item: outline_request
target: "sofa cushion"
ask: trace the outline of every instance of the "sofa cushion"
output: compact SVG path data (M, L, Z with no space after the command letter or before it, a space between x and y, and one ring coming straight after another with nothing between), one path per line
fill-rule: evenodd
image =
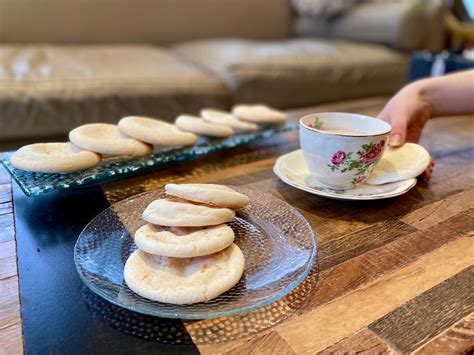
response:
M386 1L374 1L357 4L352 10L335 19L327 20L319 16L302 15L294 20L294 31L296 36L303 37L313 36L318 37L365 41L388 45L399 50L409 51L425 49L440 49L438 42L442 42L443 34L443 13L444 5L443 0L390 0Z
M330 19L341 16L351 10L358 0L292 0L293 7L296 13L301 16L314 16L319 17L325 19Z
M172 47L176 53L212 72L226 82L234 97L234 101L252 103L264 103L281 108L288 108L335 100L353 98L371 95L390 94L404 84L408 69L408 58L382 46L333 40L301 39L294 39L289 41L266 42L237 40L229 41L216 40L185 43Z
M49 43L58 44L147 43L160 45L201 38L231 37L253 39L276 39L287 38L291 35L292 11L289 0L0 0L0 41L4 43Z
M214 77L180 60L164 50L150 46L0 46L0 139L66 134L71 128L85 123L96 122L107 122L114 123L124 116L131 115L149 115L171 120L180 113L196 113L204 106L227 108L229 103L229 94L223 83Z

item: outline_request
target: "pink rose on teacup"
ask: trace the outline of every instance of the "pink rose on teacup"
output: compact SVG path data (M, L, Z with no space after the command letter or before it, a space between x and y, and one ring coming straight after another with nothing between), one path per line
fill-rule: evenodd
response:
M346 153L343 151L337 151L333 156L331 160L332 164L339 166L344 160L346 156Z
M364 165L370 165L379 155L382 152L385 142L384 140L381 140L376 146L367 152L363 155L363 161Z

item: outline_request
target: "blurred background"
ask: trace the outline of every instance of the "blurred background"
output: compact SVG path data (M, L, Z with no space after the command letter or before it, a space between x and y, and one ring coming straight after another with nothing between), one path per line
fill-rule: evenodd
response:
M228 110L234 103L264 103L284 110L329 102L376 96L390 96L406 83L423 77L442 75L448 72L474 67L474 0L27 0L0 0L0 150L13 149L30 142L67 140L68 131L82 124L97 122L115 123L124 116L133 115L149 116L171 121L180 113L197 114L204 106Z

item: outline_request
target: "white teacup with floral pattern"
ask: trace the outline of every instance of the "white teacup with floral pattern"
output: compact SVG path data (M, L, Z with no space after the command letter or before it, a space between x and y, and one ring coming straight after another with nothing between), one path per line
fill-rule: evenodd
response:
M317 113L304 116L300 121L300 144L311 175L319 183L332 189L341 190L351 189L366 180L380 159L386 146L391 128L389 124L381 120L367 116L355 114L331 112L332 113Z

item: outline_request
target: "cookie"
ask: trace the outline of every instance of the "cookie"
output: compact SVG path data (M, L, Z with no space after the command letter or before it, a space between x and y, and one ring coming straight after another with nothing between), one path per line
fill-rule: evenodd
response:
M189 146L195 144L198 138L195 134L179 130L175 125L151 118L135 116L130 116L121 119L118 124L119 130L127 135L131 137L150 144L168 147L172 147Z
M198 117L187 115L180 115L176 120L175 125L180 129L184 131L207 136L216 137L226 137L230 136L234 134L234 130L230 126L219 124L212 123L204 121L203 119Z
M224 249L233 243L234 239L234 233L232 229L225 224L210 227L198 228L174 227L163 227L150 224L146 224L137 230L134 240L139 249L150 254L179 258L194 257L212 254Z
M230 208L242 208L249 204L249 199L247 196L237 192L226 186L211 184L167 184L165 187L165 191L168 195L195 202L214 206Z
M223 111L210 109L203 109L200 114L206 122L218 124L222 124L227 125L231 127L236 131L243 132L253 132L258 130L258 125L253 123L245 122L238 119L238 118L231 114Z
M285 123L286 119L286 114L281 111L273 109L265 105L235 105L232 110L232 114L241 120L248 122L259 124L281 124Z
M414 178L422 174L427 168L430 162L430 156L427 150L421 146L413 143L405 143L403 146L394 148L394 147L387 147L382 157L366 181L367 184L372 185L379 185Z
M177 227L192 227L211 226L229 222L235 217L235 212L230 209L205 206L188 203L185 201L178 201L170 199L159 199L150 203L141 216L145 221L162 226Z
M89 151L83 150L70 143L38 143L25 146L14 153L10 160L11 163L15 168L31 172L54 173L66 173L78 171L93 167L100 163L101 159L100 155Z
M69 134L70 141L79 147L88 150L102 154L108 155L131 156L135 157L142 156L152 153L152 148L150 145L129 137L120 132L117 126L112 124L98 123L93 124L87 124L73 129Z
M244 256L237 245L233 244L227 248L215 254L192 258L172 258L154 255L138 250L131 254L124 267L124 279L128 287L137 294L145 298L155 301L174 304L189 304L209 301L217 297L237 284L242 276L244 269Z

